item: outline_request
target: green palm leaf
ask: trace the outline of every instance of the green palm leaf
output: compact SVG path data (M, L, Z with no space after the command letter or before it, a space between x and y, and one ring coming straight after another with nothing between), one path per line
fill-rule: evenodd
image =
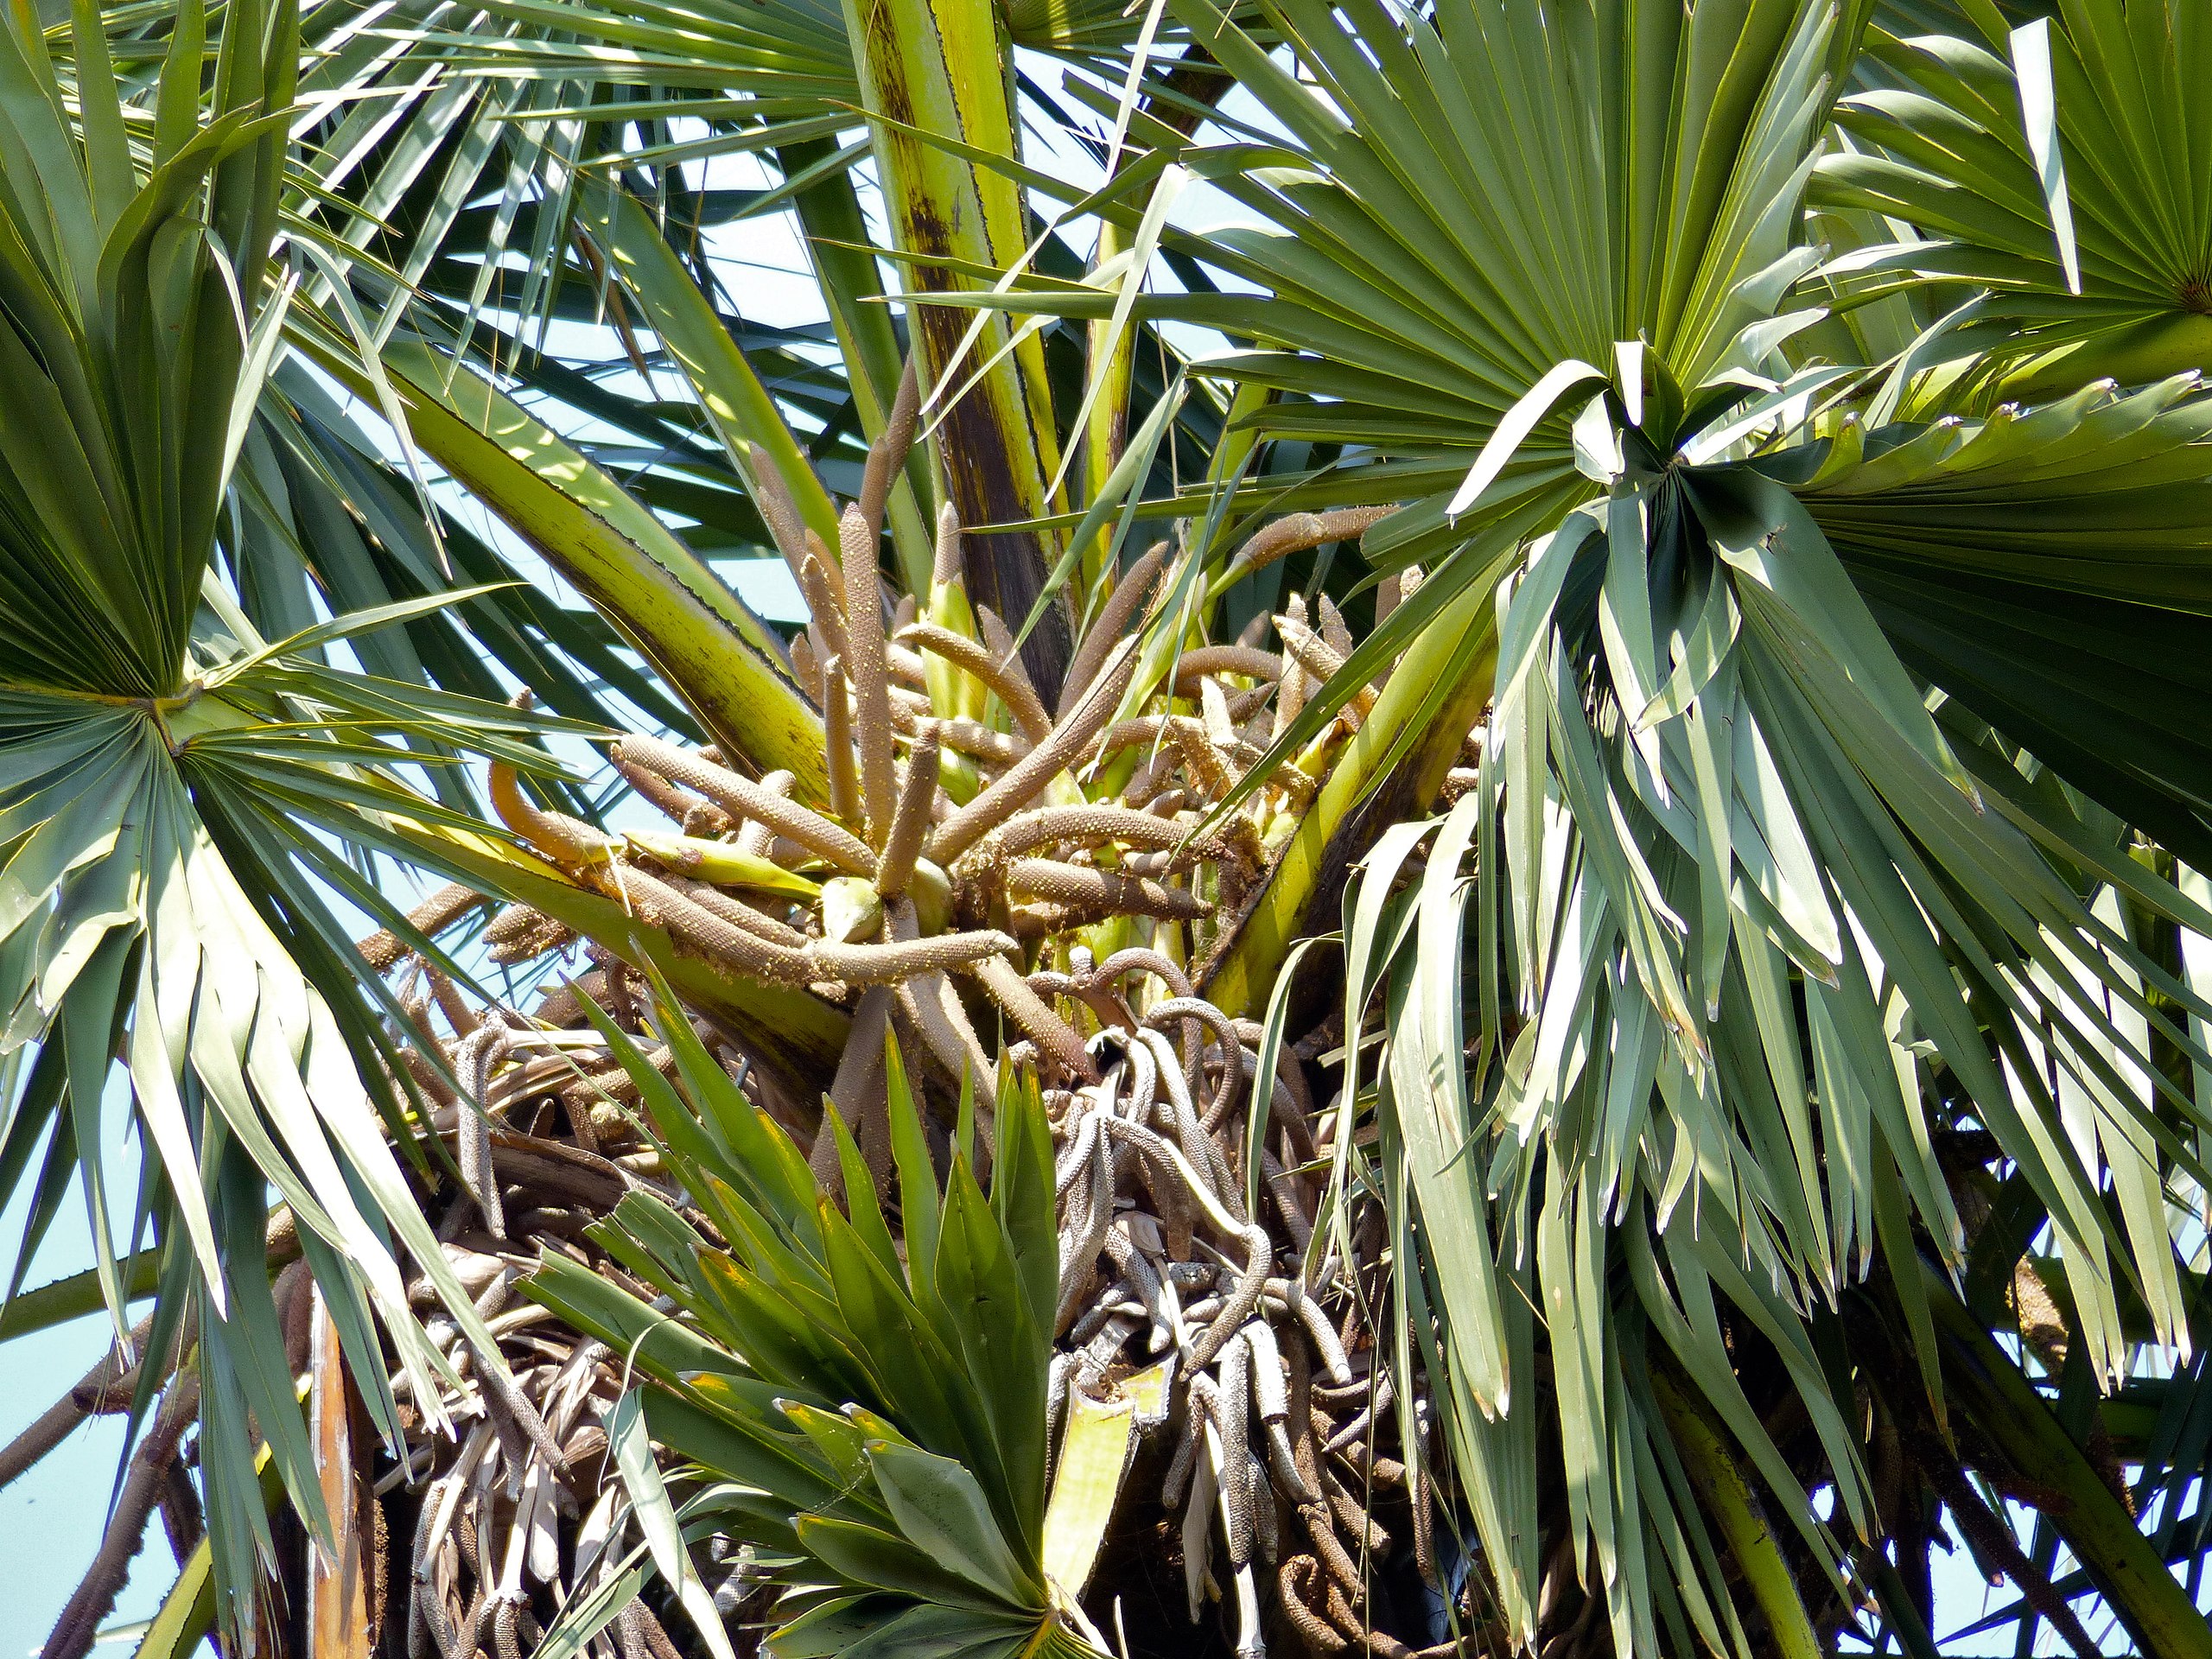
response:
M891 1128L907 1235L904 1260L893 1243L858 1145L836 1125L849 1216L817 1190L804 1154L709 1058L674 1005L664 1000L660 1025L677 1058L677 1082L663 1078L612 1021L598 1022L639 1087L668 1154L730 1248L720 1249L666 1206L635 1193L594 1230L608 1249L680 1311L673 1325L626 1293L555 1257L526 1282L527 1292L611 1345L632 1350L648 1378L643 1415L696 1492L682 1511L697 1523L791 1557L769 1649L781 1655L906 1652L915 1642L976 1655L1094 1653L1079 1612L1047 1586L1042 1567L1046 1450L1046 1370L1057 1285L1049 1135L1035 1090L1008 1079L1001 1088L988 1196L960 1150L940 1191L895 1046L889 1050ZM690 1571L680 1551L654 1552L664 1578ZM655 1505L653 1491L633 1482L629 1495L641 1515Z

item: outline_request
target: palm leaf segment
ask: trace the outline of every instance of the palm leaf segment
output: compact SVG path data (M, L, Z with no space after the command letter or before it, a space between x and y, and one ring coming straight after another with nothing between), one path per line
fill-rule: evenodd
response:
M960 1144L942 1191L894 1045L887 1051L889 1131L896 1153L904 1250L893 1243L859 1144L832 1119L851 1215L824 1197L803 1154L709 1057L672 1006L660 1021L677 1061L674 1083L608 1020L599 1021L664 1136L668 1163L729 1246L720 1249L663 1202L635 1192L591 1230L596 1241L685 1316L681 1327L594 1274L553 1257L524 1284L526 1293L635 1361L649 1378L643 1417L696 1491L680 1512L696 1531L744 1538L785 1584L769 1646L787 1659L830 1655L1096 1653L1079 1611L1048 1586L1043 1564L1047 1361L1058 1286L1049 1131L1035 1088L1001 1081L988 1197Z
M1842 100L1836 119L1852 142L1821 159L1811 197L1816 207L1917 233L1902 244L1880 232L1836 262L1872 292L1904 280L1948 279L1932 311L1923 310L1923 366L1971 367L1998 395L2032 400L2081 388L2103 377L2135 385L2206 365L2212 340L2212 216L2204 109L2187 92L2212 65L2212 38L2200 13L2178 0L2066 0L2050 18L2015 22L1989 6L1971 8L1971 24L1942 35L1872 35L1866 62L1888 85Z

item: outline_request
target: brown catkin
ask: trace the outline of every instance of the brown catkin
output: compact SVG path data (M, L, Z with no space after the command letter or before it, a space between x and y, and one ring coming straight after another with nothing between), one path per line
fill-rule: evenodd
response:
M608 838L600 830L565 814L539 809L522 793L515 769L504 762L494 762L490 768L490 797L502 823L551 861L569 868L605 861L608 855Z
M1145 878L1050 860L1025 858L1014 861L1008 873L1008 884L1014 889L1070 906L1120 914L1143 915L1187 920L1206 915L1211 906L1186 889L1171 888Z
M772 455L760 444L746 445L751 471L753 498L772 539L796 577L799 575L804 555L804 529L787 483Z
M1018 655L1002 658L974 640L931 622L918 622L901 631L900 641L941 658L976 677L997 695L1033 743L1044 741L1052 724L1024 675L1019 677L1009 671L1020 664Z
M830 1093L837 1114L866 1153L884 1140L879 1123L885 1106L885 1038L896 995L887 986L876 986L865 992L856 1007ZM817 1182L828 1192L842 1190L842 1169L830 1116L825 1113L809 1160ZM880 1180L886 1172L870 1160L872 1173Z
M648 770L632 762L612 760L614 769L635 791L680 827L696 824L708 835L720 834L730 827L727 815L702 798L672 785Z
M661 740L633 734L619 739L617 747L624 755L717 803L727 810L765 823L776 832L805 847L849 874L872 875L875 861L874 852L848 831L798 804Z
M808 550L800 572L802 588L808 603L810 626L820 637L817 648L819 657L849 658L849 648L840 583L832 587L827 554L819 539L810 531L807 537Z
M1238 550L1229 568L1238 576L1249 575L1294 553L1335 541L1357 537L1398 509L1394 505L1340 509L1324 513L1300 512L1286 516L1262 528Z
M410 925L426 937L432 938L457 921L469 911L486 902L482 895L460 883L443 887L407 913ZM373 971L382 972L390 969L409 954L410 948L390 931L381 930L358 942L357 950Z
M915 435L919 410L918 377L913 355L911 351L903 368L884 429L869 450L856 507L872 538L880 531L890 493L906 461Z
M887 664L893 683L893 698L904 693L923 696L926 702L927 677L926 665L918 653L893 642L887 645ZM890 624L894 636L901 636L917 623L912 594L902 594Z
M1058 714L1063 720L1074 711L1120 639L1127 632L1135 616L1148 603L1171 548L1164 540L1156 543L1123 575L1073 654L1058 705Z
M485 928L482 938L486 945L499 946L519 940L542 930L550 919L539 912L524 905L511 905L502 909Z
M725 964L750 977L777 983L804 985L821 978L804 952L773 944L721 918L658 878L632 869L625 875L632 902L640 919L665 929L678 944Z
M976 623L985 645L999 664L1001 677L1011 685L1016 696L1033 709L1038 724L1032 735L1040 739L1048 726L1040 700L1020 654L1020 649L1006 624L990 607L978 602L974 608Z
M1013 817L982 842L967 856L976 865L998 862L1037 848L1065 842L1091 846L1115 841L1154 851L1180 847L1188 830L1185 825L1146 810L1108 804L1037 808ZM1226 849L1209 836L1192 842L1192 857L1219 856Z
M1199 682L1209 676L1236 675L1268 682L1279 678L1283 670L1283 658L1263 650L1241 645L1220 645L1198 647L1185 652L1176 663L1175 686L1178 695L1193 695Z
M1354 648L1354 640L1339 609L1326 593L1317 595L1317 605L1322 638L1340 658L1349 658Z
M846 667L854 689L868 841L880 848L887 835L896 793L876 533L858 506L849 507L840 522L841 548L847 598L846 631L850 647Z
M1098 1072L1078 1034L1031 989L1025 980L1003 956L978 960L968 970L1015 1024L1038 1044L1039 1049L1062 1073L1079 1078L1086 1084L1098 1081Z
M748 819L738 832L735 844L739 850L753 856L767 857L777 837L772 826L758 819ZM795 773L780 769L765 774L758 780L757 786L760 791L779 798L787 798L796 781Z
M939 935L905 941L856 944L816 941L807 948L807 957L822 970L815 977L840 979L856 985L893 982L920 974L966 968L972 962L1016 950L1016 942L1004 933L985 930Z
M1194 779L1216 797L1226 793L1236 781L1234 768L1216 746L1202 719L1186 715L1148 715L1117 722L1100 740L1102 751L1154 743L1163 737L1173 745Z
M706 882L673 876L668 878L670 887L720 918L770 943L794 949L803 948L809 941L809 935L744 903Z
M903 981L895 987L900 1007L933 1054L953 1077L971 1078L976 1099L986 1113L996 1111L995 1071L946 975L933 971ZM910 899L890 900L886 908L886 937L897 943L917 938L919 923Z
M934 831L930 856L944 866L1023 806L1058 773L1083 753L1112 715L1134 675L1137 661L1136 641L1133 637L1117 646L1104 671L1072 711L1064 717L1051 735Z
M1325 683L1344 667L1345 655L1292 617L1286 616L1276 618L1278 631L1284 641L1287 652L1315 682ZM1372 707L1377 694L1372 684L1360 687L1349 702L1356 715L1363 717ZM1329 607L1325 614L1334 614L1333 607Z
M940 741L933 721L923 724L910 755L906 781L877 867L875 883L879 895L887 904L902 894L931 824L931 807L937 791L941 757Z
M997 766L1010 766L1032 752L1033 747L1014 736L995 730L964 717L956 717L938 721L941 745Z
M948 501L940 509L938 520L932 571L933 586L944 586L964 582L964 565L962 542L962 527L956 508Z

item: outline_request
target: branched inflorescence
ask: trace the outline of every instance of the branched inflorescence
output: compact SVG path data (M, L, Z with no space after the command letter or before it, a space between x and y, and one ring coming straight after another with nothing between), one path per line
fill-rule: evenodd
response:
M1143 622L1174 568L1168 544L1154 546L1103 600L1052 707L1030 681L1005 621L966 598L959 526L946 511L930 594L894 600L876 571L882 487L846 509L834 554L785 510L765 514L813 609L791 663L824 715L827 798L800 800L789 773L747 776L736 757L639 734L609 745L612 768L673 828L614 835L532 802L510 768L494 768L492 797L507 827L571 881L597 891L721 974L822 997L850 1015L844 1055L813 1103L793 1102L753 1074L741 1043L702 1019L694 1027L753 1096L812 1147L816 1174L833 1190L842 1176L824 1093L887 1188L885 1038L930 1059L941 1101L968 1087L987 1121L1005 1063L1036 1069L1055 1135L1061 1281L1048 1397L1056 1433L1076 1395L1109 1399L1135 1371L1166 1363L1169 1410L1155 1423L1160 1499L1179 1526L1192 1618L1211 1598L1234 1601L1241 1652L1262 1650L1263 1622L1317 1654L1395 1645L1371 1628L1370 1590L1392 1541L1372 1517L1375 1497L1419 1478L1377 1446L1397 1414L1373 1331L1381 1241L1351 1226L1314 1238L1338 1113L1315 1111L1303 1064L1286 1048L1273 1076L1258 1077L1262 1031L1195 995L1190 969L1232 922L1373 698L1363 693L1306 752L1224 810L1224 803L1351 648L1334 605L1293 599L1273 623L1281 651L1197 639L1141 682ZM620 1275L582 1230L641 1182L680 1205L631 1110L638 1093L585 1016L585 996L622 1029L645 1033L644 982L602 947L528 1014L467 1008L446 977L381 935L363 950L393 982L420 1042L409 1059L462 1179L442 1234L505 1357L512 1384L443 1326L475 1421L456 1446L426 1440L392 1479L424 1493L415 1541L411 1637L417 1659L520 1650L531 1581L580 1583L586 1555L606 1548L607 1498L588 1485L620 1377L607 1354L557 1340L537 1309L506 1306L515 1273L543 1248ZM482 934L494 962L518 966L578 944L567 926L518 906L497 913ZM1242 567L1367 527L1364 511L1280 521L1247 544ZM416 912L433 935L470 913L469 895L454 888ZM868 477L896 474L895 442L873 458ZM632 1621L606 1638L652 1645Z

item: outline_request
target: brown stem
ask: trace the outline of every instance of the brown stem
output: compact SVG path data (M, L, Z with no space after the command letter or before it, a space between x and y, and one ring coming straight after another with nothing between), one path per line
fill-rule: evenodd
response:
M3 1490L61 1443L86 1417L104 1408L105 1400L123 1370L120 1350L111 1350L51 1407L0 1451L0 1490ZM133 1348L143 1342L149 1327L149 1320L141 1322L132 1333Z
M186 1373L172 1386L134 1456L112 1516L90 1567L65 1607L41 1654L41 1659L81 1659L91 1651L101 1622L111 1613L142 1542L147 1523L160 1497L181 1437L196 1417L200 1388L195 1373Z
M1947 1466L1935 1471L1945 1501L1961 1531L1980 1554L2014 1583L2024 1599L2082 1659L2098 1659L2101 1651L2081 1623L2069 1602L2058 1592L2048 1576L2018 1548L2009 1530L1988 1508L1955 1464L1946 1459Z

